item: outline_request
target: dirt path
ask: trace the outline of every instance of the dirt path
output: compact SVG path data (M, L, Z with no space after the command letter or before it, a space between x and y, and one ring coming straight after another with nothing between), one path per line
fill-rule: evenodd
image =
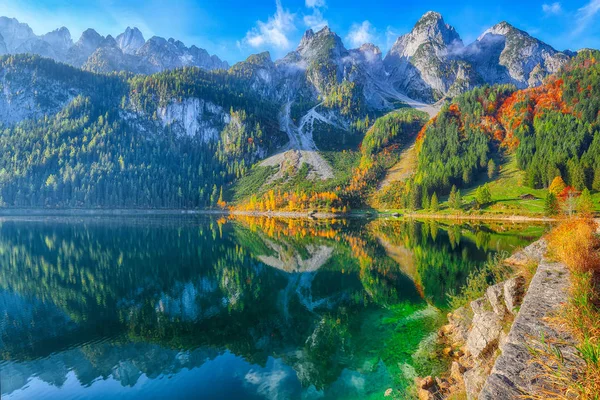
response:
M378 184L378 190L380 190L395 182L408 179L413 173L415 169L417 161L416 146L416 136L412 138L410 143L407 143L408 147L401 152L400 161L387 171L385 178Z

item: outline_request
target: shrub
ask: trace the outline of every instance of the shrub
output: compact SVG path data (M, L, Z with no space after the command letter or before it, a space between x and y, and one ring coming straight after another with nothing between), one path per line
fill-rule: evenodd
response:
M598 251L600 245L600 241L596 235L597 225L593 219L589 218L573 218L563 221L549 236L549 251L556 259L566 264L569 269L574 272L600 271L600 258Z
M467 305L472 301L484 296L488 287L507 279L511 275L512 271L510 267L506 265L504 261L508 255L505 251L496 254L486 263L482 266L472 271L467 278L467 281L458 294L452 292L448 294L450 309L454 310Z
M487 183L482 186L478 187L475 194L475 198L477 203L479 207L483 206L491 202L492 200L491 193L487 184Z

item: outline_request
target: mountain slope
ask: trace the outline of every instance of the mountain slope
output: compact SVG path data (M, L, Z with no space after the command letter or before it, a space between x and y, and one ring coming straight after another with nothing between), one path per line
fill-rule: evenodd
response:
M402 198L397 206L419 209L426 198L434 193L441 195L449 193L452 187L469 188L476 184L495 179L498 173L497 165L506 165L505 158L513 159L517 168L523 172L523 185L533 190L547 188L556 177L560 177L575 190L600 190L600 83L598 78L600 67L597 61L600 55L598 51L582 51L555 75L548 78L542 86L518 91L511 85L478 88L459 96L443 108L439 115L423 130L417 141L418 163L414 176L401 188Z
M196 68L172 71L150 76L100 75L80 70L39 57L19 55L0 58L0 72L3 88L0 105L6 125L0 131L0 204L7 206L64 207L115 207L194 208L215 205L219 199L221 188L244 174L249 166L284 143L276 122L272 120L274 106L255 97L245 89L244 85L226 74L215 75ZM185 87L185 96L175 88Z
M267 52L254 55L228 69L219 59L194 46L188 48L178 40L155 37L145 41L139 29L129 28L115 39L87 29L75 44L64 27L40 37L16 20L0 19L0 52L24 48L47 56L7 55L0 58L0 197L9 206L122 207L208 207L234 199L243 207L273 209L273 204L290 209L309 207L335 208L360 207L387 171L400 161L399 177L388 179L404 205L416 204L428 195L447 193L453 185L466 187L502 161L504 148L513 151L532 186L544 186L557 171L576 186L589 185L597 174L595 170L596 104L573 92L595 95L596 82L584 74L583 64L594 67L593 55L582 56L570 64L570 55L560 53L504 22L489 30L474 43L465 47L456 31L437 12L424 15L409 34L400 37L384 60L378 47L368 43L356 49L346 49L340 37L326 27L317 32L308 29L295 51L274 62ZM416 134L441 107L442 112L429 123L410 150ZM530 133L543 131L549 134L547 144ZM450 105L425 103L454 96ZM552 126L574 134L565 141ZM561 159L546 147L550 144L563 150ZM414 175L410 168L411 155L418 157ZM535 114L539 104L553 112ZM576 88L572 75L587 84ZM78 68L50 60L59 57ZM572 148L590 150L587 156ZM561 78L547 77L558 70ZM505 84L489 87L484 82Z
M502 22L483 33L475 42L464 49L464 56L474 67L477 72L486 82L491 84L500 83L509 83L514 84L521 89L540 85L546 76L558 72L561 67L567 63L570 57L557 51L550 46L532 37L528 34L512 26L506 22Z

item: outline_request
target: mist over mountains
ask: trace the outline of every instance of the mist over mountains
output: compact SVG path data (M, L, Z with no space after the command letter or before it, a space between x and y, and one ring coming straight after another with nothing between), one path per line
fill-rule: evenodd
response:
M332 62L336 68L335 78L360 82L365 89L365 98L371 107L386 108L386 99L379 94L376 86L387 85L401 93L424 102L434 102L446 96L454 96L482 84L511 83L520 88L538 86L547 75L555 73L574 53L560 51L503 21L487 30L473 43L465 44L456 30L445 22L439 13L427 12L415 25L411 32L399 37L385 57L377 46L367 43L356 49L347 49L339 36L326 27L318 32L307 30L297 49L280 60L273 61L267 53L260 57L252 56L244 63L254 63L261 58L260 71L260 86L271 85L270 92L290 75L292 69L307 69L314 62ZM196 46L188 47L179 40L154 37L146 40L139 29L129 27L115 38L110 35L104 37L91 28L85 31L77 41L73 40L68 29L63 27L42 35L36 35L28 25L13 18L0 17L0 55L24 53L36 54L86 70L103 73L125 71L140 74L149 74L181 67L197 67L208 70L229 69L228 63ZM315 89L321 94L324 82L316 75L313 80Z

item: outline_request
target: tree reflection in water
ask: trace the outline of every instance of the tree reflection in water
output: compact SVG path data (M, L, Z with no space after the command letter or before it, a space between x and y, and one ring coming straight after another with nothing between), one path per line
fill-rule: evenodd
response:
M401 395L416 374L431 373L442 367L431 336L442 321L447 291L459 289L470 270L496 251L526 244L541 234L543 227L518 235L515 227L454 225L396 221L320 221L241 217L235 219L134 217L130 218L51 218L27 220L5 219L0 226L0 306L1 394L9 398L30 397L37 389L49 397L57 387L57 397L152 396L187 397L202 389L207 397L235 396L249 398L344 398L377 396L391 386ZM119 382L109 388L101 385L109 382Z

